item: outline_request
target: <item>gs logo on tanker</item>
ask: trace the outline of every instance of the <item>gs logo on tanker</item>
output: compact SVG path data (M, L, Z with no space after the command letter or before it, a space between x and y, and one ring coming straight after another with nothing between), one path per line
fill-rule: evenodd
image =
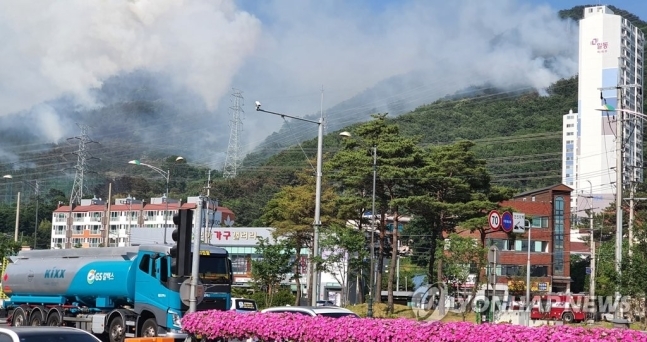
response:
M111 272L97 272L97 271L93 269L88 272L87 277L87 282L88 284L92 284L95 282L106 281L110 281L114 280L114 274Z

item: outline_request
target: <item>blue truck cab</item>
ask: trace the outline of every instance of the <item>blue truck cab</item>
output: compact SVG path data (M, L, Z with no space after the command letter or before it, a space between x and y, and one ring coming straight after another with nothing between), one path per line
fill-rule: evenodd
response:
M170 245L140 245L140 246L53 250L20 251L17 256L12 256L3 276L3 290L9 298L4 304L9 314L8 321L14 326L27 325L71 326L100 335L107 336L110 342L121 342L128 337L144 337L165 336L180 339L187 338L179 322L188 309L189 300L189 277L172 274ZM230 306L233 274L227 251L219 247L202 244L200 248L199 276L201 299L197 304L197 310L228 310Z

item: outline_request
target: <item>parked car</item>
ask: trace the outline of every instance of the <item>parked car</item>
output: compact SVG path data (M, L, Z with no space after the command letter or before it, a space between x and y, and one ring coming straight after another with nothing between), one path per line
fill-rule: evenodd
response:
M239 298L231 298L231 306L230 310L240 313L258 312L258 309L255 301L251 299Z
M90 333L79 329L67 327L30 326L23 326L19 327L0 327L0 342L100 342L102 341Z
M307 306L282 306L280 307L275 307L267 308L261 311L261 313L293 313L300 314L308 316L319 316L336 318L349 316L359 318L359 316L353 312L347 309L333 306L319 306L315 307Z
M336 306L332 301L328 300L326 301L322 300L318 300L317 302L316 300L316 306Z

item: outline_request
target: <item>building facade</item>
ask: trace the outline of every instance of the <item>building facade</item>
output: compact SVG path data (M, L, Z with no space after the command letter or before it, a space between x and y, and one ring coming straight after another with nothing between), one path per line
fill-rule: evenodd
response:
M84 199L79 206L59 206L53 213L52 222L51 249L98 247L106 246L117 247L146 242L138 240L132 236L132 230L137 227L158 230L165 241L172 242L171 234L175 227L172 218L180 209L190 209L194 211L197 207L198 197L189 197L186 202L165 198L153 198L148 202L132 198L119 198L110 204L101 199ZM223 226L233 226L235 217L232 211L224 207L220 207L214 202L210 202L206 211L207 221L207 232L215 228ZM194 212L193 221L195 222L196 216Z
M573 189L570 205L577 216L583 216L591 203L595 211L600 211L614 201L616 170L616 147L615 143L616 119L616 111L600 111L603 105L643 113L643 97L644 33L627 19L615 14L606 6L585 7L583 19L579 23L579 67L578 104L577 113L571 111L563 116L562 182ZM642 118L625 112L623 121L624 127L624 149L623 184L629 185L633 182L642 182L643 176L643 122ZM618 100L618 91L622 98Z
M491 231L486 231L486 246L497 246L500 252L500 259L495 268L483 272L496 272L496 285L494 289L499 297L510 295L521 292L525 295L526 272L528 257L528 252L530 248L531 280L531 292L569 292L571 287L570 266L570 208L569 204L572 188L561 184L553 186L523 193L515 196L511 199L499 204L505 208L512 208L515 213L525 214L525 219L532 232L528 244L528 226L525 233L507 233L501 230ZM478 240L480 237L479 232L466 231L461 234L470 236ZM493 291L493 287L485 284L482 289L486 291ZM523 284L523 290L519 289L519 284Z

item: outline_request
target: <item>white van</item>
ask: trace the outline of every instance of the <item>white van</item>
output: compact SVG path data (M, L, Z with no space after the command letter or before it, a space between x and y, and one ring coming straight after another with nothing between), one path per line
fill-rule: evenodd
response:
M239 298L231 298L231 305L230 310L242 313L257 312L258 310L257 306L255 301L251 299Z

